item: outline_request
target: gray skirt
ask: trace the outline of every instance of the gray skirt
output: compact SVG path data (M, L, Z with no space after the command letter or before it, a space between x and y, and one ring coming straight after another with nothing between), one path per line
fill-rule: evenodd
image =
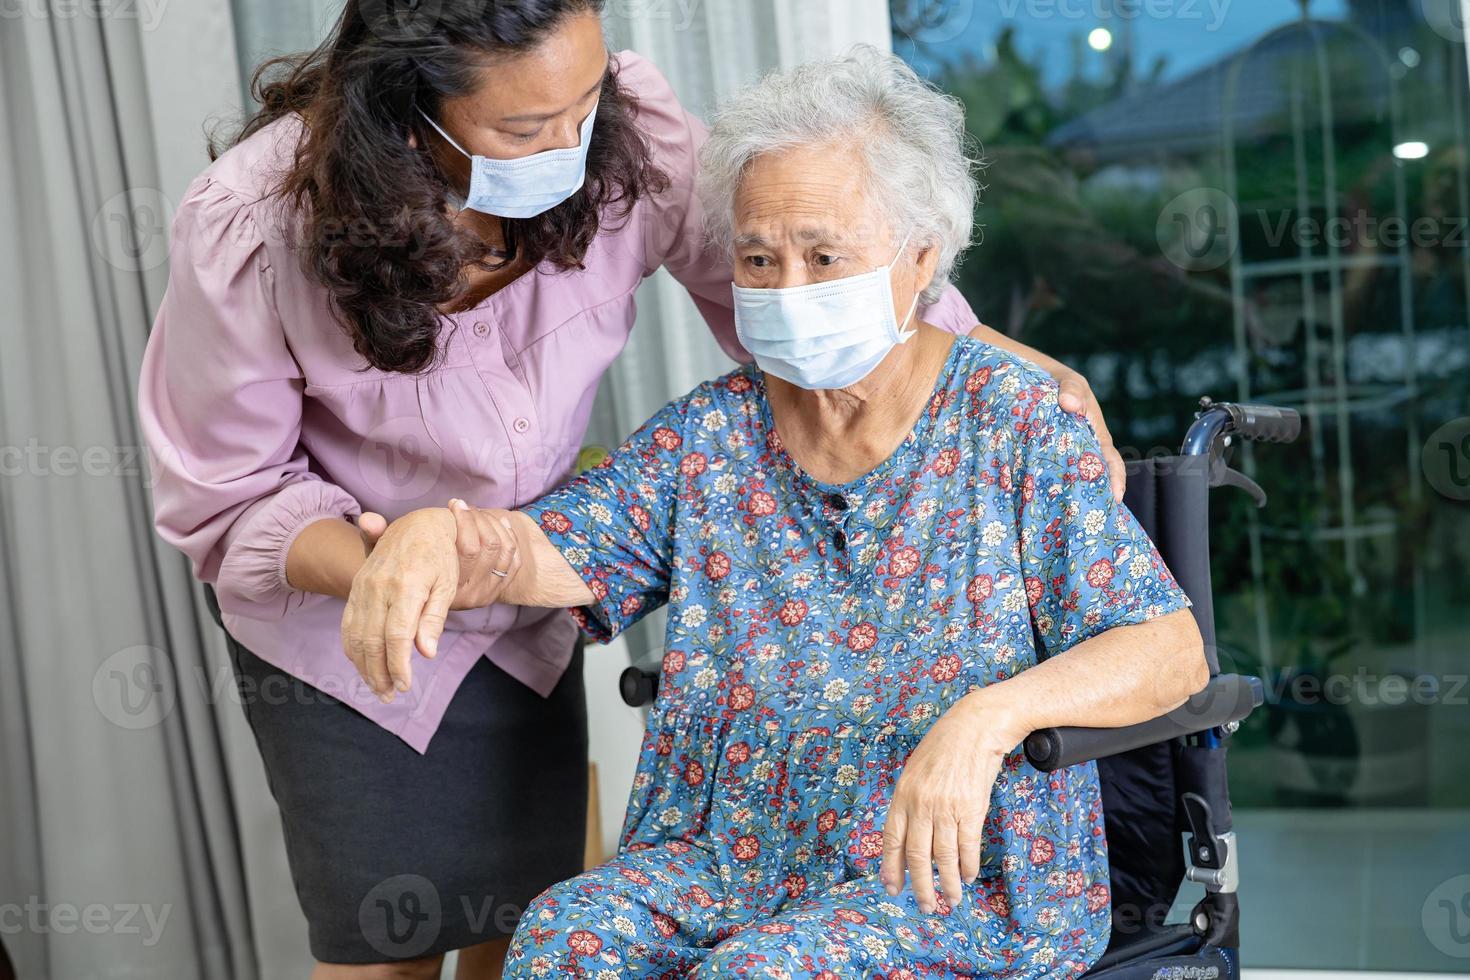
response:
M529 902L548 886L582 871L587 800L588 733L580 646L551 696L544 699L483 657L465 678L424 756L339 701L286 674L231 640L229 646L247 716L263 758L270 788L279 806L293 882L308 923L311 952L320 963L388 963L470 946L510 934Z

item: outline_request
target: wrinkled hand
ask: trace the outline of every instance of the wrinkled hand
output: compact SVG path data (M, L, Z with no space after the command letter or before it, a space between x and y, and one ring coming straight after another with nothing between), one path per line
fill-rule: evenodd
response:
M1078 372L1069 368L1062 368L1052 373L1059 386L1059 405L1064 411L1084 417L1089 421L1097 434L1109 474L1110 482L1115 499L1119 502L1123 500L1126 483L1126 470L1123 458L1116 448L1102 412L1101 407L1086 378Z
M993 723L993 714L966 703L972 695L952 706L933 726L908 759L894 793L883 828L883 853L880 878L891 897L903 891L905 868L919 909L928 915L939 907L934 887L934 869L938 870L941 892L950 909L961 903L964 885L974 882L980 871L983 829L994 784L1005 754L1015 748L1021 737L1011 738L1006 728Z
M450 609L480 608L496 601L520 566L520 557L507 521L489 511L480 511L455 499L448 508L427 508L407 515L389 524L378 514L366 513L358 520L368 558L355 577L342 619L343 649L369 687L385 704L392 701L396 692L410 690L412 650L433 658Z

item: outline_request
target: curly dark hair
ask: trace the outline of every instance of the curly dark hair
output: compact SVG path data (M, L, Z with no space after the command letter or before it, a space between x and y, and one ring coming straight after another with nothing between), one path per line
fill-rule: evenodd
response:
M604 0L496 0L421 2L412 10L396 12L396 0L350 0L331 34L315 51L266 61L255 72L251 91L261 107L225 145L235 145L281 117L297 112L310 122L276 191L303 215L303 265L308 275L327 289L333 311L368 364L383 371L418 372L434 364L442 320L438 307L462 295L466 266L493 269L520 258L533 266L546 260L560 270L578 269L601 226L625 219L639 198L667 189L669 177L654 164L648 139L635 124L637 101L610 69L603 83L583 188L561 205L532 219L502 219L510 259L497 255L478 237L455 226L446 204L449 185L430 154L427 126L417 109L436 117L442 100L474 92L484 56L530 50L574 14L601 12ZM221 148L210 140L211 160Z

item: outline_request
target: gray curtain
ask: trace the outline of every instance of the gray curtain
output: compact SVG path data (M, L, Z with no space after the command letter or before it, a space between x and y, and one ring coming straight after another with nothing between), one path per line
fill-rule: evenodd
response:
M257 776L241 766L244 743L219 633L205 616L184 560L154 538L134 404L137 369L151 320L166 281L168 203L204 162L199 107L228 108L238 100L233 57L168 54L221 41L232 54L228 10L208 0L190 4L22 4L0 19L0 295L0 698L0 933L21 977L252 978L262 976L255 947L246 829L275 816Z

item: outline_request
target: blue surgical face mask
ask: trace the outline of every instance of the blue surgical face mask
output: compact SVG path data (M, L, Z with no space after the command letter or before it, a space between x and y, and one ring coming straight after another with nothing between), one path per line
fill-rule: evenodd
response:
M907 246L908 235L888 267L841 279L795 287L768 289L733 286L737 336L762 370L807 390L843 388L856 383L869 374L895 346L908 340L915 331L904 330L919 303L917 294L902 325L895 319L890 272Z
M577 147L549 150L512 160L501 160L468 153L431 118L420 110L420 114L455 148L471 160L471 179L468 194L461 206L483 213L511 219L531 218L550 210L568 199L582 187L585 181L587 156L597 111L596 104L580 127L580 143Z

